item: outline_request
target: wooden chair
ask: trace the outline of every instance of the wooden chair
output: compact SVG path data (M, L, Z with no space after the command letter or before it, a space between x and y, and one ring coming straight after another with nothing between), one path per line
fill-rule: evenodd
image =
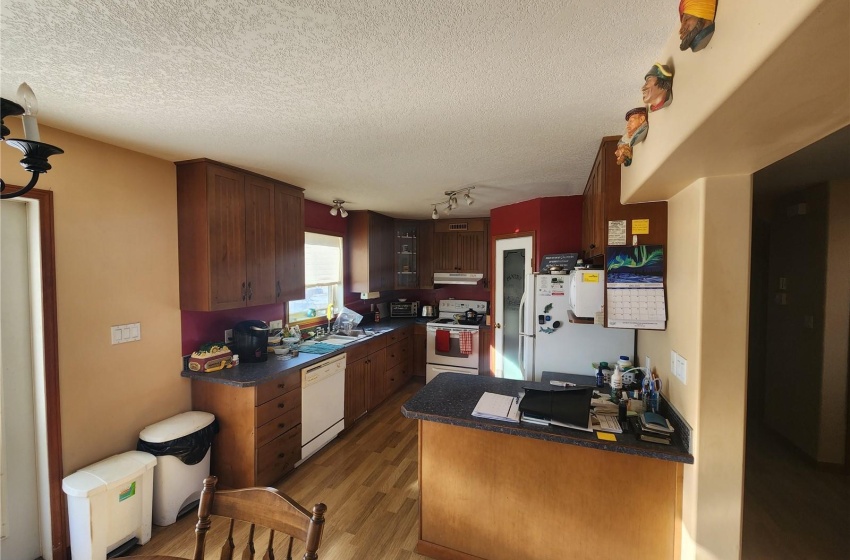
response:
M255 559L254 538L255 524L270 529L268 544L262 560L274 560L273 546L275 531L290 535L286 560L292 560L293 539L305 542L307 548L302 560L315 560L322 536L326 507L324 503L315 504L311 513L287 496L273 488L249 488L216 492L217 477L211 476L204 480L195 532L196 538L193 560L203 560L206 535L211 525L210 515L230 518L229 532L221 551L221 560L232 560L235 547L233 539L234 524L236 520L251 523L247 542L241 556L242 560Z

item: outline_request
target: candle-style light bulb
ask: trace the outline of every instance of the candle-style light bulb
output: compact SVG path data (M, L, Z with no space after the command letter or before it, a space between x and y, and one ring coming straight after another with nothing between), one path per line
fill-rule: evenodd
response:
M38 111L38 101L33 91L25 81L19 87L17 91L17 95L25 111L22 118L24 129L24 133L26 140L39 142L40 138L36 118Z

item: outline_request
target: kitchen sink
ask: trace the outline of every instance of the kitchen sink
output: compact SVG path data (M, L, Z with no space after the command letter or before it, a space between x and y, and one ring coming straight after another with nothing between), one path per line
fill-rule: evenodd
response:
M366 337L366 335L353 336L341 335L337 334L333 334L321 340L323 342L328 344L345 345L353 343L361 339Z

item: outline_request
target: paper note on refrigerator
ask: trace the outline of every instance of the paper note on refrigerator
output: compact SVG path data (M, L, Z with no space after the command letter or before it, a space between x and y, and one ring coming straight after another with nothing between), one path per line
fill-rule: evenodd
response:
M662 330L666 328L666 305L663 280L664 262L663 245L640 245L631 247L609 247L606 255L607 327Z

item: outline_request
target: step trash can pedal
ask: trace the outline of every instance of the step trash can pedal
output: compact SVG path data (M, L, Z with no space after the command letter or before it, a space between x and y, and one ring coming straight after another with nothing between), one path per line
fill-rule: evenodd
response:
M67 503L72 557L76 560L105 560L109 553L135 538L138 544L145 544L151 539L151 523L153 476L156 458L147 452L129 451L108 458L84 468L64 478L62 487L67 497Z
M180 513L199 500L203 480L210 474L210 456L213 437L218 431L218 424L213 414L199 411L190 411L172 417L146 427L140 432L136 450L148 452L156 457L153 492L153 523L161 527L175 523Z

